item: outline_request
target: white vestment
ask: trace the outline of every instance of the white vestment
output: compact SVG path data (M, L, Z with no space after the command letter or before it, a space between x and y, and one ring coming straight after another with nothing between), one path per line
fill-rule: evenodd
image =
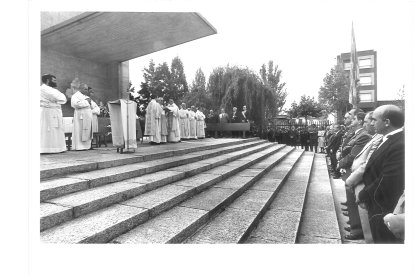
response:
M115 147L129 149L133 149L137 148L136 133L136 115L137 103L130 100L121 99L113 101L107 103L109 108L111 124L112 142Z
M189 118L189 122L190 126L189 137L191 139L197 139L196 130L196 113L194 111L190 110L189 112L188 110Z
M86 150L91 148L92 132L92 111L91 106L87 100L88 97L83 94L79 91L72 95L71 101L71 105L74 109L73 127L72 136L72 150Z
M100 109L98 105L92 100L91 99L92 115L92 132L94 133L98 132L98 116L100 113Z
M43 83L40 88L40 153L56 153L66 151L66 146L63 123L62 115L61 104L65 104L67 100L65 95L56 89L49 86Z
M178 112L179 112L178 106L174 103L172 105L168 105L167 107L170 112L168 114L169 127L168 132L168 136L167 138L168 142L179 142L180 140L180 129L179 116Z
M157 103L155 99L152 99L148 105L146 109L146 115L144 135L150 136L149 137L150 142L159 143L161 142L161 115L162 109L159 103Z
M205 115L199 110L197 110L196 114L195 112L196 120L196 132L197 138L205 138Z
M180 109L178 112L179 116L180 130L180 135L181 139L188 139L190 134L190 127L188 115L188 111L185 109Z

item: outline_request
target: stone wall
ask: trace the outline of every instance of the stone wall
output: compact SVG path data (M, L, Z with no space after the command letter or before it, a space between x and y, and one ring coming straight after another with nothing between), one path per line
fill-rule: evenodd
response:
M74 78L78 77L81 82L85 83L93 88L97 104L101 101L105 102L121 98L120 89L124 90L127 85L129 78L128 62L113 64L102 64L94 62L88 60L66 55L58 52L43 48L41 52L41 75L49 73L57 76L58 90L65 93ZM70 101L62 106L63 117L69 117L73 116L73 109L70 105Z

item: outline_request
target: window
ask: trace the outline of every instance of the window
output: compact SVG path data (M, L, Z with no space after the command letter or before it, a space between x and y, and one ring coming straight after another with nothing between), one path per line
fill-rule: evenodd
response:
M350 70L351 69L351 65L350 62L346 62L348 63L344 63L344 70Z
M372 102L374 101L373 98L374 91L372 90L364 90L359 92L359 96L360 102Z
M370 76L360 76L360 85L372 85L372 77Z
M360 59L359 62L359 67L362 68L371 68L372 66L371 58L366 58L368 59Z

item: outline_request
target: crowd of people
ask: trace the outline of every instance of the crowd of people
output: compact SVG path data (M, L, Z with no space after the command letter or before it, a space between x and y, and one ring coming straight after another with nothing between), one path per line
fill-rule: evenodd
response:
M344 229L350 233L344 237L349 240L364 239L359 208L367 210L371 235L374 243L403 243L405 229L404 225L405 219L405 171L404 114L399 107L392 105L385 105L365 114L362 110L352 109L345 116L344 125L335 124L331 126L327 135L327 144L326 149L327 155L330 159L330 172L334 178L342 178L345 184L346 196L346 202L341 202L343 214L349 217L348 224Z
M297 126L276 126L274 127L268 126L266 133L267 139L271 142L276 142L303 149L306 151L313 151L316 153L320 153L324 152L326 145L325 141L325 137L327 132L323 126L316 126L316 124L312 124L308 126L299 125Z

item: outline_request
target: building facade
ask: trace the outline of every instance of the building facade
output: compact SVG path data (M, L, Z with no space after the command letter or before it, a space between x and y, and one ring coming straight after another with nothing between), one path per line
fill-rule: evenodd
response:
M359 107L366 111L370 111L374 109L378 106L377 95L377 52L373 50L367 50L363 51L358 51L357 53L359 65ZM351 66L350 61L350 53L343 53L337 56L337 64L343 66L345 72L349 74Z

